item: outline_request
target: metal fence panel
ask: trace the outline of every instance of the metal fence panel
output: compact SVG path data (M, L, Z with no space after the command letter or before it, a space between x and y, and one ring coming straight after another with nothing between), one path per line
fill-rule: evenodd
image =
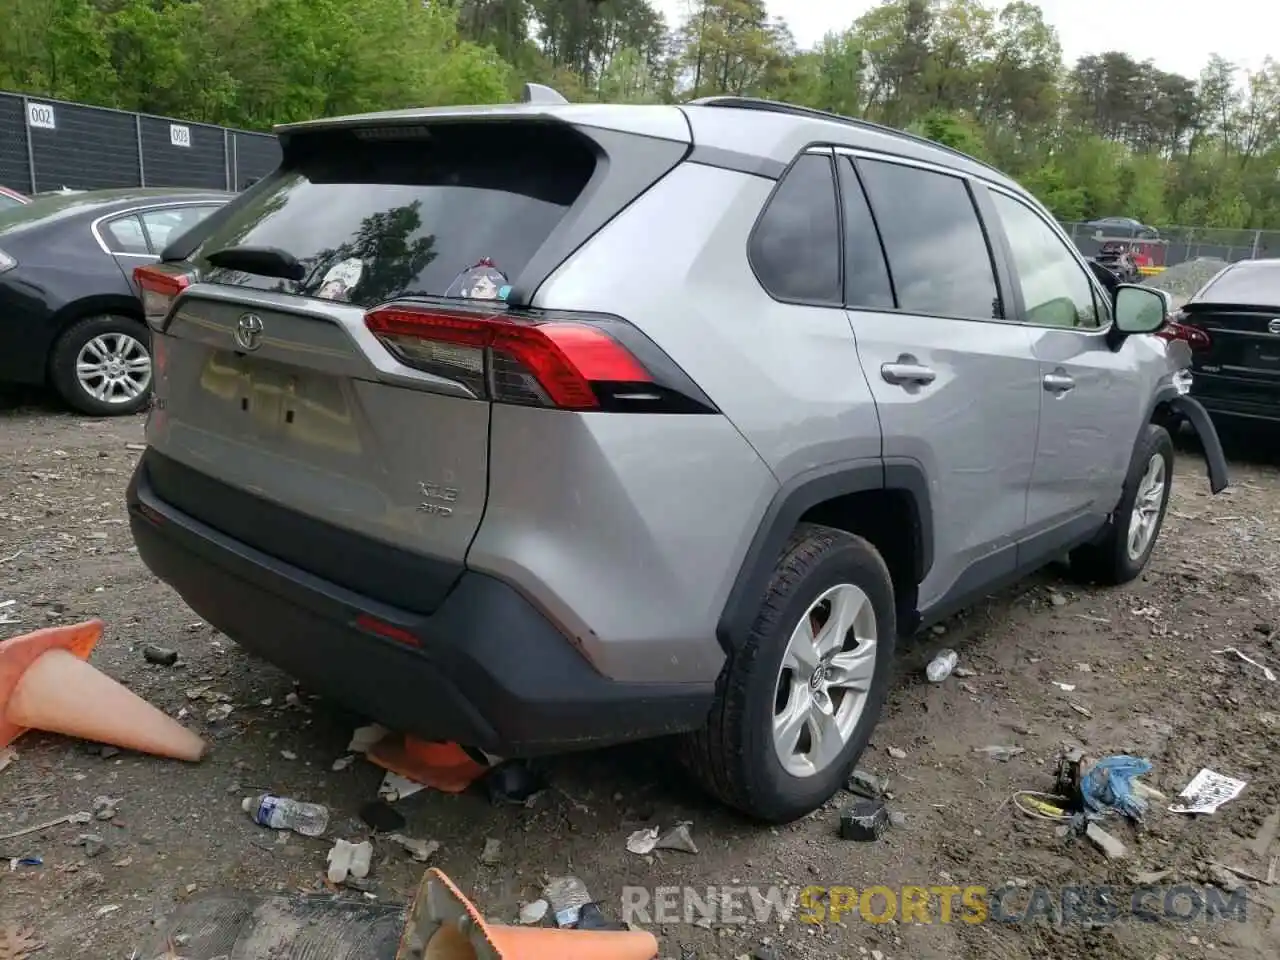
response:
M225 153L226 134L222 127L173 121L145 115L138 118L142 156L142 178L144 186L227 189L227 165Z
M140 180L139 158L135 115L75 104L31 99L27 102L41 112L40 126L31 124L32 113L27 114L36 192L64 188L87 189L139 186Z
M31 174L27 149L27 134L25 113L22 98L0 93L0 185L24 192L31 191Z
M230 144L232 153L231 168L233 187L237 191L245 188L250 181L262 178L276 169L281 161L281 149L277 138L272 135L250 133L242 131L230 131Z
M1257 258L1280 257L1280 231L1171 226L1159 228L1159 245L1164 251L1164 267L1201 258L1221 259L1229 262ZM1109 237L1089 223L1062 223L1062 227L1085 256L1096 256L1101 245L1107 239L1129 239L1124 237Z

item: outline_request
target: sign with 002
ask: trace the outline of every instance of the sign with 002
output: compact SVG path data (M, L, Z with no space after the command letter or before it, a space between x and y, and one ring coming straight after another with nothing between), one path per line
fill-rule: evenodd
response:
M29 127L53 130L56 129L56 119L54 107L50 104L27 101L27 121Z
M170 124L170 133L171 145L178 147L189 148L192 146L191 133L189 126L178 124Z

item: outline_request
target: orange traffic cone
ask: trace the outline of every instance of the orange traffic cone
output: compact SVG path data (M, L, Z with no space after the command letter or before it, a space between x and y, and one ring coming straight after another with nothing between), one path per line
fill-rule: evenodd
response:
M462 747L454 743L425 741L408 735L382 738L366 754L366 758L377 765L412 781L449 793L460 793L487 771L488 767L475 761Z
M657 956L658 944L652 933L633 931L592 931L530 927L516 927L489 923L441 870L433 868L427 872L411 907L395 960L652 960Z
M202 740L168 716L86 662L103 631L103 622L95 620L71 626L48 628L0 642L0 748L9 744L32 728L100 742L145 753L191 761L200 760L206 747Z

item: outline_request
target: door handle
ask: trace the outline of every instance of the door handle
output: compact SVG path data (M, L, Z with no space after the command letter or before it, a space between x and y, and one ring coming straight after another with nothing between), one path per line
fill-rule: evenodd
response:
M886 363L881 366L881 376L888 383L898 385L926 385L935 381L936 377L935 371L928 367L919 364L902 362Z
M1073 378L1063 372L1054 372L1045 375L1043 379L1044 389L1052 393L1059 394L1063 394L1074 388L1075 382Z

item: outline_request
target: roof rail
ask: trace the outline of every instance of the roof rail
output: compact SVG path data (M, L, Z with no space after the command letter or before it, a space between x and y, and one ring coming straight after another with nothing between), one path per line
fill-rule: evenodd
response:
M542 84L532 83L525 83L523 89L522 102L534 104L567 104L570 102L565 97L550 87Z
M960 150L919 135L864 119L849 117L831 112L762 98L734 96L710 96L687 101L690 105L752 109L837 122L895 136L930 146L962 158L987 169L1007 179L1007 175L990 164L969 155Z

